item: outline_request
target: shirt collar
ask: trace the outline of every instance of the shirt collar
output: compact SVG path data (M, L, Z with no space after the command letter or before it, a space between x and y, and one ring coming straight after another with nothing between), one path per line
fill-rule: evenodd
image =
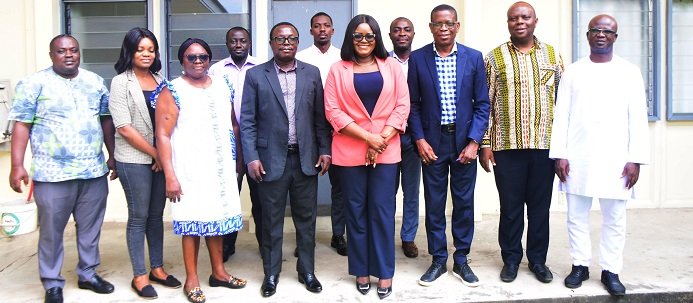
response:
M400 58L398 56L394 51L391 51L391 56L397 60L400 64L406 64L408 62L409 58L408 58L405 60L403 60Z
M457 46L457 42L454 42L452 50L448 56L452 55L457 53L458 48ZM436 48L435 43L432 43L433 49L435 54L439 57L441 57Z
M290 69L286 70L283 70L273 59L273 62L275 69L278 72L276 73L284 72L286 73L293 72L296 70L297 66L297 60L294 60L294 64L293 65Z
M251 67L257 65L258 63L256 58L252 56L248 55L243 65L239 67L231 57L231 56L226 57L223 61L224 66L228 66L230 65L234 67L239 70L243 69L244 67L249 66Z

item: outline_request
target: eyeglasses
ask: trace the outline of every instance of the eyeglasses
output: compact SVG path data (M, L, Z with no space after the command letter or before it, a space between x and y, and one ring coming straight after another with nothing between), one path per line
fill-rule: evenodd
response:
M451 28L455 27L458 23L458 22L453 21L450 21L446 22L430 22L429 25L434 28L439 29L440 29L444 26L448 27L446 28Z
M617 34L615 31L607 29L590 28L588 31L589 34L594 35L603 34L606 36L612 36Z
M193 54L189 54L191 55L187 55L186 58L189 63L195 63L198 59L202 62L205 62L209 60L209 55L207 54L199 54L195 55Z
M361 33L353 33L352 35L354 42L359 42L363 41L364 37L367 42L372 42L375 40L376 36L376 34L372 33L363 34Z
M273 41L278 44L284 44L288 42L288 43L292 45L299 41L299 37L292 37L294 36L286 37L281 37L277 36L272 38Z

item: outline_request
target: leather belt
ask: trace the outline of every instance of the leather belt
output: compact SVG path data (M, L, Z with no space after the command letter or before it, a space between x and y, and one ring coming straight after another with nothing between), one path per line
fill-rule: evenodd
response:
M291 154L297 153L299 152L299 148L298 144L289 144L287 148L288 153Z
M447 124L441 125L441 130L442 132L453 133L456 131L456 124L454 123L449 123L451 124Z

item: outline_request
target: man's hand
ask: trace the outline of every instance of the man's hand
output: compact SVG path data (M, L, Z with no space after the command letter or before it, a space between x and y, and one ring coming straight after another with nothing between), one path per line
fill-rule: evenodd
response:
M113 157L109 157L109 158L106 163L108 168L109 168L110 172L109 180L114 180L118 178L117 172L115 164L115 160Z
M13 166L10 173L9 180L10 186L14 191L18 193L22 193L21 185L23 181L25 187L29 182L29 177L27 172L23 166Z
M479 144L475 141L471 140L465 147L460 154L457 160L459 162L462 164L470 164L470 163L478 158L478 150Z
M565 182L569 174L570 169L569 165L569 161L566 159L556 159L555 162L555 171L561 182Z
M260 160L255 160L247 164L247 175L253 180L257 183L263 182L262 181L262 175L266 174L266 173Z
M640 166L640 164L636 163L628 162L624 167L622 174L623 175L621 176L626 178L626 187L627 189L631 189L637 182L639 178Z
M324 175L328 170L331 164L331 157L327 155L320 155L316 164L315 165L316 168L321 167L321 169L319 173L320 176Z
M425 139L418 139L420 140L416 140L416 144L418 151L423 163L427 165L438 159L432 148L427 142Z
M493 152L490 148L481 148L480 155L480 163L483 169L487 172L491 172L491 167L488 162L490 162L492 166L496 167L496 164Z

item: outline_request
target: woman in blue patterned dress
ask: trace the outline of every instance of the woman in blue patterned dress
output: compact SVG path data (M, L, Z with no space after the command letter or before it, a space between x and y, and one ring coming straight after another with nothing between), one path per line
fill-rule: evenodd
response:
M213 287L243 288L246 284L245 280L232 276L225 270L222 258L222 236L240 230L243 226L236 180L235 145L238 128L232 106L233 89L227 79L209 77L207 73L212 56L210 48L203 40L192 38L183 42L178 53L178 58L183 68L183 75L160 87L154 100L156 108L156 135L159 159L163 167L166 181L166 196L172 202L172 214L175 234L182 235L183 254L186 271L184 290L190 302L198 303L206 301L197 274L197 258L201 236L205 238L212 265L212 274L209 278L209 285Z

